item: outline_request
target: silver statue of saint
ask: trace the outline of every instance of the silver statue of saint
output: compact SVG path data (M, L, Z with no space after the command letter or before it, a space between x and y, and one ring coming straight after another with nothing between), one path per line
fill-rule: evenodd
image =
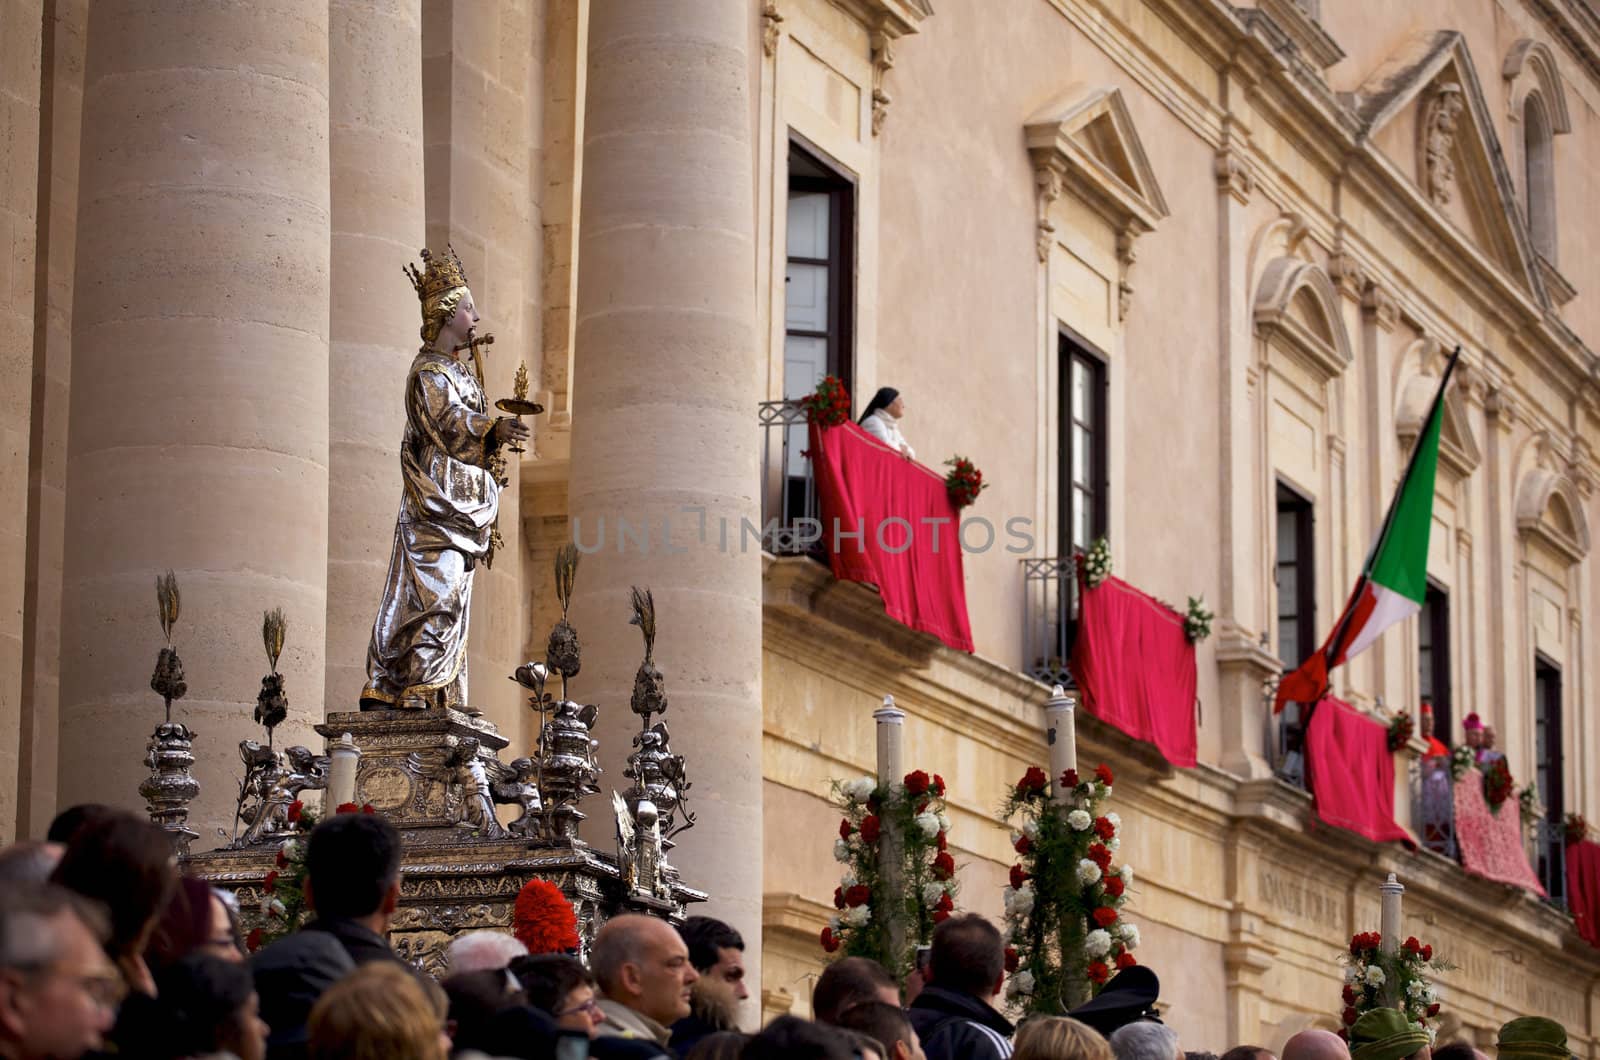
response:
M403 489L388 573L368 652L368 678L360 700L361 709L458 709L476 714L468 700L467 644L472 583L476 566L493 560L500 489L501 445L527 438L530 430L514 418L489 416L477 346L492 339L475 335L479 316L458 257L434 255L422 250L423 268L407 270L421 302L423 344L408 373L405 396L406 426L401 446Z

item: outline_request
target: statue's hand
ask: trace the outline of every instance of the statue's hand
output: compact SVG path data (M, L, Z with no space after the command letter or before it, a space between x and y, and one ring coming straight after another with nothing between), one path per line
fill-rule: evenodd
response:
M530 429L515 418L501 417L496 420L492 433L492 437L497 445L503 445L513 440L518 441L527 439L530 435Z

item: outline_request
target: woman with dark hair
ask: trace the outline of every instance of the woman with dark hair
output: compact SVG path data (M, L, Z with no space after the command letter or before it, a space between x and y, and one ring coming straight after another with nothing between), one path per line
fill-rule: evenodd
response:
M864 430L909 459L915 459L914 450L909 446L899 428L898 423L905 413L905 403L898 390L890 387L881 387L876 393L861 417L860 424Z
M110 914L111 934L105 951L118 968L130 990L154 996L156 988L144 955L158 920L167 905L178 878L171 839L167 832L146 820L122 811L88 823L75 833L51 880L104 906Z
M519 958L512 961L509 969L521 985L528 1004L549 1014L561 1029L583 1032L593 1038L603 1017L595 998L595 978L577 958L562 955L546 954Z
M268 1027L260 1018L258 1000L250 970L242 964L198 952L162 969L156 979L159 998L149 1009L150 1024L134 1038L125 1040L121 1051L163 1060L221 1060L264 1060Z
M208 884L198 879L183 877L179 881L158 922L146 952L146 961L158 978L160 970L194 953L204 953L221 959L242 962L244 957L237 945L232 919L224 902Z

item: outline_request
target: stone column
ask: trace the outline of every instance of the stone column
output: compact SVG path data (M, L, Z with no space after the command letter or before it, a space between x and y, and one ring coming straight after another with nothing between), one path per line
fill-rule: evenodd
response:
M24 658L24 591L29 525L30 432L33 416L32 388L22 383L35 356L35 289L41 70L41 9L33 3L8 3L0 7L0 40L5 58L0 64L0 126L7 134L4 182L0 189L0 311L0 360L7 368L8 385L0 396L0 491L0 619L0 844L12 840L17 833L19 800L19 750L26 728L22 705Z
M586 646L576 694L601 707L600 740L608 785L625 786L620 767L639 722L626 708L643 645L627 624L630 583L653 589L660 632L654 658L667 677L673 749L687 757L699 827L685 833L672 859L690 881L712 892L707 913L733 923L745 937L749 981L759 983L762 838L761 576L759 543L742 548L741 519L758 524L759 381L754 341L754 256L748 50L756 7L741 0L593 0L590 10L569 510L586 549L605 520L607 546L582 558L572 619ZM649 530L649 544L617 548L618 519ZM671 524L671 547L661 540L664 521Z
M148 686L159 640L153 583L157 571L174 568L183 594L175 641L187 668L189 691L173 714L195 730L201 796L190 819L205 850L233 817L238 739L260 731L250 716L266 665L260 634L262 609L281 605L291 624L282 662L292 709L277 744L312 743L324 678L328 521L329 115L327 6L272 0L230 5L181 0L101 0L92 6L85 76L65 537L61 714L61 804L93 800L140 808L141 750L162 709Z
M418 300L400 268L415 259L424 241L421 41L421 0L333 0L329 9L329 147L331 171L331 300L329 368L329 499L325 711L352 711L365 680L366 653L387 567L401 491L398 449L405 422L403 395L405 374L420 344Z

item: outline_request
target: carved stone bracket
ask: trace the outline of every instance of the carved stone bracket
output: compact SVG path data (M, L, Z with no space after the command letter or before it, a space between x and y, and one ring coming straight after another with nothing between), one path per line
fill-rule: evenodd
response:
M1253 176L1242 153L1232 147L1224 147L1217 153L1214 163L1214 174L1219 188L1225 191L1237 202L1242 205L1247 204L1254 190Z
M783 15L778 11L776 0L765 0L761 15L763 23L763 52L770 57L775 55L779 41L783 33L782 26L784 19Z
M869 40L872 70L872 107L871 128L874 136L880 135L888 107L892 100L885 88L885 75L893 67L894 59L891 35L882 30L872 32Z
M1342 294L1357 301L1361 299L1370 280L1364 268L1354 256L1342 250L1334 253L1330 258L1327 271L1335 286Z
M1379 327L1386 331L1392 331L1398 322L1398 306L1392 297L1376 282L1367 281L1360 301L1363 312L1374 317Z
M1036 167L1035 174L1037 193L1037 241L1036 246L1039 263L1043 264L1048 262L1051 247L1054 240L1055 227L1050 218L1051 207L1062 193L1062 172L1058 165L1048 162Z

